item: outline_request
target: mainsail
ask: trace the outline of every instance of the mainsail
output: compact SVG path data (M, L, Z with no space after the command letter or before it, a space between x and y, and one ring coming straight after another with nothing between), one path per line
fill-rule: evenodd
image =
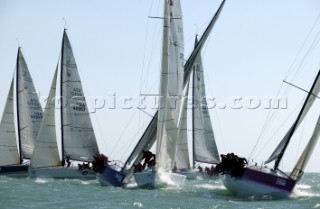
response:
M180 0L176 0L174 1L170 1L169 7L170 19L170 25L169 62L169 73L168 90L169 98L172 102L171 104L174 109L173 114L173 119L178 127L176 139L178 140L177 145L177 149L175 158L175 162L178 169L182 168L186 169L190 168L190 164L188 148L188 141L187 118L187 98L182 95L184 84L184 44L183 21L181 5ZM178 122L180 110L182 113L180 117L180 121Z
M32 79L25 61L20 48L18 50L16 70L16 88L17 96L16 94L17 110L18 139L21 143L21 147L20 154L23 158L30 159L33 152L35 141L38 135L39 129L42 121L43 113L41 105L39 101L38 96L35 90Z
M203 71L203 67L200 52L195 60L193 69L193 73L192 104L193 104L192 111L192 121L193 143L193 160L195 161L214 164L220 162L219 157L211 122L210 115L208 109L206 97L204 77ZM196 37L196 45L198 41Z
M14 79L12 79L9 92L7 98L4 111L2 117L0 125L0 166L4 165L19 164L20 162L20 158L17 145L15 131L14 119L13 104L13 91Z
M164 20L163 32L162 55L161 69L160 86L160 94L158 115L157 132L157 161L156 166L158 171L169 171L174 167L175 159L177 144L177 129L175 117L176 105L175 99L170 99L169 95L170 71L170 52L169 48L170 38L170 26L169 5L167 0L165 1Z
M61 108L62 106L61 115L62 137L62 156L70 155L70 159L84 161L89 161L93 160L93 155L98 153L99 151L94 132L91 122L89 113L79 75L77 67L71 46L71 45L65 29L64 31L62 44L61 63Z
M30 167L37 168L41 167L58 166L61 164L59 154L57 142L56 138L55 113L55 106L56 86L58 67L57 67L53 79L46 105L42 122L37 139L33 154L30 161Z
M269 158L265 163L268 163L274 161L272 160L276 160L274 168L277 169L285 151L289 143L291 138L296 130L299 126L310 109L320 91L320 71L319 71L310 90L299 114L296 120L280 143L272 154Z

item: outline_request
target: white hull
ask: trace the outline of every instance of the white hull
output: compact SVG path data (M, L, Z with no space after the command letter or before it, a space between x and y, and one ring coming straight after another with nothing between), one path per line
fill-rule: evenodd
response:
M176 173L162 172L157 172L153 170L146 170L146 171L135 173L134 174L135 179L138 186L138 187L145 188L154 188L159 187L165 185L179 186L183 186L185 182L186 176L181 174Z
M55 167L50 167L46 168L30 168L28 169L29 177L34 178L38 177L43 178L53 178L62 179L66 178L77 179L95 179L96 177L95 173L91 170L87 169L85 169L81 171L77 168L56 167Z

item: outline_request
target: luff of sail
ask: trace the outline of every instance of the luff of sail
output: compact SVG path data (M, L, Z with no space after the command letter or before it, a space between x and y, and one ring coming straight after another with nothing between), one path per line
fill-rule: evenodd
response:
M45 109L44 110L44 114L42 122L36 142L33 154L30 161L30 167L35 168L45 167L58 166L60 165L60 160L57 142L56 138L55 121L55 106L56 86L57 78L58 66L57 67L53 79L50 90Z
M12 79L9 92L7 98L7 99L2 117L0 125L0 166L5 165L19 164L20 162L20 158L17 145L16 139L14 122L13 101L13 91L14 79Z
M214 164L220 162L218 150L216 144L211 122L210 115L208 109L206 97L205 86L201 53L199 53L195 61L193 69L193 89L192 87L193 95L193 104L192 111L193 129L192 127L193 135L193 160L195 161ZM196 45L198 41L196 37Z
M173 118L178 128L176 137L178 141L177 144L177 148L175 160L177 168L190 169L190 164L188 146L187 113L187 107L186 98L182 94L184 83L184 46L183 19L181 5L180 0L170 1L169 7L170 19L170 28L169 61L169 70L168 91L170 99L175 104L171 104L174 109L173 114ZM178 124L178 119L181 107L182 109L181 121Z
M43 111L37 94L35 90L31 76L24 58L22 54L20 47L18 51L16 71L16 91L17 93L16 97L17 101L17 117L18 133L18 137L21 143L20 155L24 158L30 159L33 152L35 142L38 135L39 129L41 125L43 115Z
M267 161L264 163L269 163L273 161L274 160L276 160L275 167L275 169L277 169L279 164L288 145L292 136L301 123L313 104L316 98L320 91L320 69L314 81L305 101L302 107L296 120L287 133L275 150L271 155Z
M62 47L61 68L61 79L62 119L61 123L62 125L62 137L63 155L70 155L70 159L85 161L89 161L93 160L93 155L98 153L99 151L86 102L77 67L71 46L66 30L64 30Z

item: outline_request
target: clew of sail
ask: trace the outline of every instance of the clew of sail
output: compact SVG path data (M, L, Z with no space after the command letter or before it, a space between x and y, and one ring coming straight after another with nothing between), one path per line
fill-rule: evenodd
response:
M60 160L57 142L56 138L55 121L55 106L56 86L57 78L58 66L57 66L53 79L50 90L46 105L42 122L37 139L34 150L33 154L30 161L30 167L35 168L54 166L60 166Z
M33 82L26 63L20 48L19 47L18 51L16 71L16 77L17 105L17 115L18 135L21 142L21 149L20 154L23 158L30 159L33 152L35 141L38 135L39 130L41 125L43 115L43 111L33 84Z
M17 146L16 138L15 133L14 119L13 106L13 91L14 79L12 79L9 92L7 98L4 111L2 117L0 124L0 166L4 165L19 164L20 162L20 158Z
M69 39L65 29L63 37L61 64L61 80L62 118L61 116L62 131L63 155L70 155L70 159L82 161L89 161L93 160L93 155L99 152L98 146L96 140L84 94L75 60Z
M193 71L193 89L192 87L193 95L193 102L192 115L193 123L192 121L193 129L193 160L195 161L214 164L220 162L218 150L216 144L212 126L210 116L208 109L206 97L205 86L201 55L200 52L195 60ZM196 45L198 41L196 37Z

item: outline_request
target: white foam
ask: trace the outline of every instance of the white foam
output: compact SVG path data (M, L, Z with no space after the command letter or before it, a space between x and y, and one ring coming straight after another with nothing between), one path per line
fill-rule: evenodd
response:
M200 188L211 189L209 190L216 189L223 190L226 188L224 186L220 185L205 184L200 184L198 185L193 186L195 187Z
M134 201L133 206L136 207L142 208L143 206L144 205L140 202L135 202Z

